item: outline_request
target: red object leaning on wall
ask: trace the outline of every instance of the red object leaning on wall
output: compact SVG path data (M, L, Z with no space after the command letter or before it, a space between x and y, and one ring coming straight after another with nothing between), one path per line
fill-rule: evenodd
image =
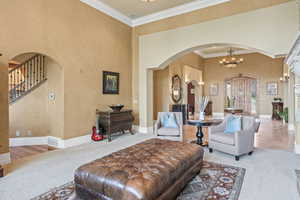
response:
M97 131L96 127L94 126L92 129L92 138L91 136L92 140L96 141L100 141L104 139L104 136L102 134L98 134Z

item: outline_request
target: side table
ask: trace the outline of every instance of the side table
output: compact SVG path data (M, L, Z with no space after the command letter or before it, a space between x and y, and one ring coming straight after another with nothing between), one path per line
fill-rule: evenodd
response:
M196 143L199 145L204 146L208 146L204 144L203 143L203 139L204 135L203 132L202 127L207 127L217 125L221 123L222 123L223 120L219 119L208 119L206 120L188 120L188 124L197 127L197 130L196 135L197 139Z

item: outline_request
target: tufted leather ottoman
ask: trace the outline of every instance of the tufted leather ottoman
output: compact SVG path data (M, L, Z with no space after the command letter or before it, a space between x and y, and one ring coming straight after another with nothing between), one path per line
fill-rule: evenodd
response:
M168 200L175 199L185 186L201 169L203 157L203 151L200 146L186 143L157 139L151 139L117 152L111 154L107 156L82 166L77 169L75 173L75 181L76 199L89 200L111 200Z

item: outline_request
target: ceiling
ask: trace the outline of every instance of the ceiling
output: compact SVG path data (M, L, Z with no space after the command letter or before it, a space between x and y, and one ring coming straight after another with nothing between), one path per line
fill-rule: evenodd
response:
M228 52L230 48L233 50L233 54L236 55L246 54L250 53L254 53L255 51L250 50L241 48L226 46L210 46L212 47L208 47L201 49L196 50L193 52L199 55L204 58L211 58L225 56L229 54Z
M216 5L227 2L232 0L156 0L153 2L144 2L141 0L79 0L85 3L110 16L119 20L128 25L133 27L159 20L178 15L186 13Z
M163 10L176 7L187 3L194 2L197 0L157 0L153 2L144 2L140 0L98 0L114 8L125 15L129 17L134 19L140 17L158 12L162 11Z

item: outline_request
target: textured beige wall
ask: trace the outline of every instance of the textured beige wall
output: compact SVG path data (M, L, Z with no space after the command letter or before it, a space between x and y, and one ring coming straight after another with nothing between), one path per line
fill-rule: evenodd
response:
M211 98L213 102L213 112L224 112L224 81L225 79L237 76L241 73L242 75L257 78L258 82L258 114L263 115L270 115L272 112L272 107L271 103L274 97L283 97L283 85L279 80L282 75L283 71L283 58L274 59L260 54L248 54L242 56L246 61L234 69L229 69L222 67L218 64L219 58L205 59L205 74L204 78L205 86L205 95L209 95L209 85L213 83L218 83L219 87L219 96L212 96ZM278 82L279 88L279 94L276 96L270 96L266 95L266 82Z
M47 136L48 132L47 113L47 86L48 85L44 84L35 90L30 94L26 96L14 103L9 106L9 127L10 137L16 137L16 131L20 131L21 137L25 137L29 136L28 131L32 131L32 136Z
M47 79L48 77L46 84L47 88L46 95L46 106L47 112L46 117L48 129L48 131L47 135L62 138L64 137L64 68L57 63L53 60L49 58L46 58L47 74ZM49 99L48 96L51 93L53 93L55 97L54 100Z
M0 48L3 54L0 58L0 64L4 65L12 58L24 52L38 52L47 55L55 60L59 65L63 67L63 81L64 89L62 94L64 99L63 112L59 113L64 122L63 129L63 138L65 139L83 135L89 132L95 123L95 112L96 108L104 109L109 104L118 103L122 103L131 109L132 105L131 62L132 57L131 40L131 28L77 0L29 0L25 1L19 0L12 0L10 1L0 1L0 26L6 29L1 29L0 36ZM120 72L120 95L102 95L102 70ZM6 138L8 133L7 127L5 127L5 121L8 117L8 114L4 112L3 117L1 137ZM7 93L7 80L0 78L1 93ZM3 110L8 109L4 102L1 106ZM7 149L7 145L3 148Z
M169 109L169 105L173 103L171 96L171 92L172 78L174 75L179 75L182 79L182 90L183 88L182 99L183 103L186 103L187 99L186 93L186 89L187 85L184 82L184 66L188 66L204 71L204 60L198 55L194 53L190 53L186 55L173 62L167 67L161 70L155 70L153 74L153 94L154 98L153 105L153 115L155 120L157 117L157 112L168 111Z

